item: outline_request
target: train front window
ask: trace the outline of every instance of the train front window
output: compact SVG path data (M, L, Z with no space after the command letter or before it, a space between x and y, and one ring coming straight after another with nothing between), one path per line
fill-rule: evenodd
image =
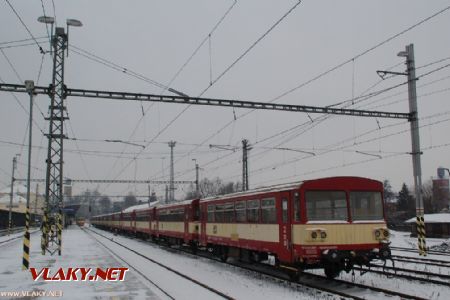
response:
M351 208L352 220L356 221L361 220L383 220L383 210L381 192L350 192L350 204Z
M346 194L344 191L305 191L305 197L307 209L307 217L309 221L326 221L330 220L334 221L337 220L348 221L347 207Z

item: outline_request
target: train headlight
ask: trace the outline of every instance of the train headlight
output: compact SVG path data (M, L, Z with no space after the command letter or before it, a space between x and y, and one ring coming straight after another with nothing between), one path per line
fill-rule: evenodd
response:
M375 236L378 240L379 239L381 235L381 231L378 229L376 230L375 231Z
M317 237L317 232L315 231L314 230L311 234L312 239L316 239Z
M384 229L383 232L383 236L386 238L390 237L388 236L390 235L388 230L386 229Z
M327 233L323 231L320 233L321 239L325 239L327 237Z

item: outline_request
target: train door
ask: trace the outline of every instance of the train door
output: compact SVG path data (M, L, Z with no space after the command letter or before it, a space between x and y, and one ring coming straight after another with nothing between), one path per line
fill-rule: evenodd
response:
M280 204L278 212L279 228L279 241L280 245L279 250L278 257L280 261L290 262L292 257L292 238L291 215L292 207L290 199L290 196L288 192L280 192Z
M186 205L184 209L184 240L186 243L189 239L189 221L191 212L191 208L190 205Z

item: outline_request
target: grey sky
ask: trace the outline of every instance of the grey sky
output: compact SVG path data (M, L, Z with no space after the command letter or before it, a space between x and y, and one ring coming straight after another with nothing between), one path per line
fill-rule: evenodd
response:
M253 112L235 121L232 108L192 106L165 129L176 116L186 109L185 105L141 103L147 113L141 122L142 108L140 103L98 99L68 98L67 105L70 118L66 128L68 137L94 141L66 141L64 172L67 177L85 179L168 179L169 148L166 142L175 140L176 180L191 180L195 178L193 158L202 166L201 177L217 177L234 181L241 181L241 153L209 148L209 144L240 146L244 137L254 146L250 153L250 187L326 176L355 175L382 180L387 177L398 191L402 182L412 184L411 148L408 122L398 120L334 117L311 123L307 115L299 113L265 111ZM202 96L206 97L267 102L376 45L450 5L450 1L319 1L305 0L293 11ZM57 22L62 26L68 17L83 21L84 27L70 29L69 45L82 49L165 85L169 82L235 1L55 1ZM405 82L405 78L399 76L381 82L375 71L395 66L394 71L404 72L404 59L396 56L408 43L414 43L417 68L450 57L450 9L336 70L276 100L281 103L327 106L359 96L376 83L371 93ZM296 1L237 1L211 36L170 86L191 96L198 96L225 70L294 5ZM418 80L419 117L428 117L420 120L423 176L424 181L435 175L437 166L450 167L448 128L450 116L449 90L450 72L448 67ZM65 83L70 88L139 92L161 94L162 89L71 52L66 61ZM7 143L26 143L27 115L11 94L1 92L0 129L0 188L9 184L12 156L20 152L19 176L26 178L26 148ZM14 48L3 48L13 44L0 44L20 78L37 80L42 58L36 45ZM9 0L36 38L47 36L45 25L36 21L43 13L42 2L48 15L54 15L52 0L30 1ZM406 85L356 104L355 108L403 112L408 110ZM0 3L0 43L31 38L7 2ZM47 141L35 125L34 145L44 147L33 150L33 178L44 178ZM100 185L99 191L106 194L147 194L147 186L117 185ZM4 56L0 52L0 78L6 83L21 83ZM51 57L47 54L44 59L39 85L47 86L51 79ZM136 160L131 159L142 148L98 141L107 139L121 139L148 146ZM450 63L449 59L417 70L418 76ZM36 108L34 116L40 129L47 133L48 125ZM38 95L36 102L42 112L47 115L48 97ZM16 94L18 101L28 109L28 96ZM295 151L269 149L276 147L313 152L315 156ZM96 186L79 184L74 187L76 192ZM237 118L249 112L243 109L234 109ZM152 186L161 196L163 187ZM177 196L187 189L179 185ZM48 43L41 39L43 48L48 49Z

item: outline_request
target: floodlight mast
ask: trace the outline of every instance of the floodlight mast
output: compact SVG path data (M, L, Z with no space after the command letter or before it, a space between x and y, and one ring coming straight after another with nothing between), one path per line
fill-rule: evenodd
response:
M52 83L48 91L51 98L48 117L49 123L48 144L45 198L46 202L43 219L41 243L41 251L44 256L47 250L52 255L57 251L60 256L62 248L63 206L63 141L66 137L64 133L64 120L68 118L65 115L65 102L66 96L64 80L64 50L67 49L68 41L68 37L63 27L56 27L53 33L54 18L44 16L38 18L39 23L52 24L52 33L51 48L53 48L53 62ZM81 22L73 19L67 19L67 26L82 26Z

